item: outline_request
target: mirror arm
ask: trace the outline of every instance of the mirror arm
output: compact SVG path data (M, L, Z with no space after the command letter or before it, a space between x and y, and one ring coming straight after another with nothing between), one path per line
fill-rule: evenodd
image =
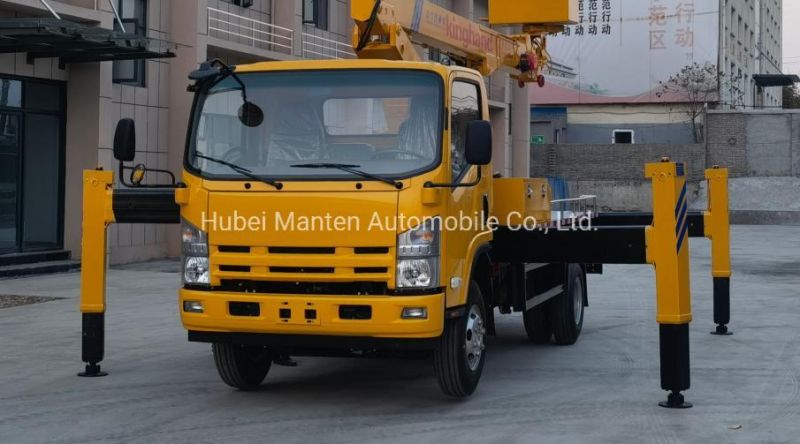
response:
M452 183L448 184L440 183L427 182L422 186L425 188L451 188L451 189L472 187L476 186L481 183L482 177L482 166L477 166L478 170L477 177L475 181L467 183Z
M141 184L135 184L126 182L124 171L129 170L133 170L134 168L129 166L125 166L123 162L119 161L119 175L121 183L128 188L182 188L181 184L176 183L176 177L171 171L159 169L151 169L145 167L145 171L160 173L169 175L171 180L171 184L155 184L151 185Z

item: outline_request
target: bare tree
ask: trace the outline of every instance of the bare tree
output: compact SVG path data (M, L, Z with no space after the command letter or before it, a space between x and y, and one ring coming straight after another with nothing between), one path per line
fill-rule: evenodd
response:
M800 109L800 91L795 84L790 86L783 86L783 109Z
M672 76L666 81L659 82L659 88L656 94L659 98L671 103L682 103L681 108L688 117L691 124L695 143L701 142L702 135L699 129L698 119L706 112L707 104L720 101L720 84L725 75L717 70L716 66L708 63L703 65L694 63L684 67L676 74Z

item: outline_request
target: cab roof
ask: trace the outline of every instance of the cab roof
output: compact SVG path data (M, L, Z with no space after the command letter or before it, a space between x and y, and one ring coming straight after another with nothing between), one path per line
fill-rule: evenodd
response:
M237 65L234 70L238 73L277 71L321 70L344 69L392 69L425 70L435 72L445 77L452 71L473 71L466 68L455 66L447 66L432 62L417 62L371 59L341 59L339 60L311 60L289 61L268 61L249 64Z

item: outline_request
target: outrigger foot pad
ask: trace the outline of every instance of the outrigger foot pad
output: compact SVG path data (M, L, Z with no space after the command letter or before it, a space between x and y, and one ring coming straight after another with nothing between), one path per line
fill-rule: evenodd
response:
M721 324L716 326L716 330L711 332L710 333L710 334L715 335L720 335L725 336L734 335L732 334L734 333L729 331L727 325Z
M666 408L679 409L685 409L693 407L692 403L685 402L684 396L679 392L672 391L668 396L667 401L659 402L659 406Z
M85 366L85 371L78 373L77 376L82 377L101 377L109 375L107 372L101 370L101 366L95 363L90 363Z

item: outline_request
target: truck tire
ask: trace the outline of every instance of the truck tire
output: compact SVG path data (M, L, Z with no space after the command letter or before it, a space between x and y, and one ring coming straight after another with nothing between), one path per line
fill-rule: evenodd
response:
M549 312L555 343L561 345L571 345L576 342L582 329L584 313L584 302L586 298L586 284L585 275L581 266L576 264L569 264L566 271L565 284L565 291L550 302Z
M268 350L262 347L247 346L235 344L219 343L213 343L212 348L215 364L220 378L229 386L242 390L253 390L261 384L266 376L271 366L272 358Z
M548 317L548 308L550 301L546 302L528 310L523 313L523 318L525 330L530 341L535 344L548 344L553 334Z
M469 287L468 299L465 315L457 319L446 319L443 333L439 344L434 353L434 367L441 390L447 395L455 397L465 397L471 395L476 388L480 379L485 361L486 319L483 299L479 286L473 280Z

